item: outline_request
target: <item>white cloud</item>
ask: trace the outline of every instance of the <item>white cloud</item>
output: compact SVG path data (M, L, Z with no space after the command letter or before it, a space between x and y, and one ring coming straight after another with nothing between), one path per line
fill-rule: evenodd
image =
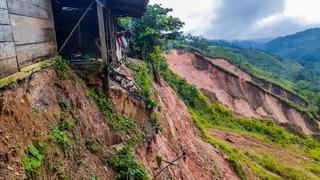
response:
M214 14L214 9L216 1L214 0L203 0L199 1L191 0L151 0L150 3L153 4L161 4L165 7L172 8L173 10L172 15L178 17L183 21L186 23L184 29L182 29L186 32L188 32L196 34L203 34L208 27L209 29L209 24L210 22L209 18L212 18Z
M315 26L320 25L320 0L278 0L265 3L265 1L247 0L150 0L151 3L163 4L164 7L173 8L174 11L172 15L176 16L186 23L184 31L199 35L203 35L210 38L243 39L266 38L279 36L291 33ZM279 4L283 4L282 8Z
M297 19L300 23L307 24L319 24L320 22L320 1L318 0L286 0L286 4L285 5L286 7L284 13L285 16Z

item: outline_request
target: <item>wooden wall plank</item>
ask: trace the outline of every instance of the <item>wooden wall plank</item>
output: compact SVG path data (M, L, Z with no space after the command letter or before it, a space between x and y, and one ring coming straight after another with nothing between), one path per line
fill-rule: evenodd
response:
M11 57L13 58L4 59L0 60L0 78L4 78L5 77L13 74L17 72L18 72L17 61L16 62L16 57Z
M28 44L35 43L45 42L56 41L55 36L54 26L54 22L50 20L48 20L33 18L23 16L15 15L10 14L10 18L12 26L14 40L16 45Z
M40 7L46 9L52 9L51 0L14 0L17 1L27 2L29 3Z
M0 9L7 9L7 4L6 0L0 0Z
M8 0L8 10L10 14L14 14L19 15L31 17L45 19L53 19L53 16L52 9L46 9L35 4L31 2L29 1L31 0Z
M8 10L0 9L0 24L10 24L8 13Z
M41 57L51 56L55 54L57 50L55 42L44 42L46 43L42 43L23 45L18 45L14 48L16 48L17 58L19 65L19 67L22 67L31 64L33 60L34 60Z
M14 44L13 42L4 42L0 43L0 61L1 59L5 59L9 58L14 57L16 56Z
M9 42L13 41L12 34L12 30L10 25L0 25L0 42Z

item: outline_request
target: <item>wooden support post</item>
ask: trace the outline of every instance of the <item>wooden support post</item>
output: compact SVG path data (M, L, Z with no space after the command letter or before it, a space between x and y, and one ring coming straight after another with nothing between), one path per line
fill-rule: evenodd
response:
M100 39L101 55L103 62L104 67L103 70L104 77L103 78L103 87L107 97L109 97L109 69L107 59L107 49L106 40L105 23L103 9L103 8L98 2L97 4L97 13L98 17L99 33Z
M82 51L82 35L81 28L81 24L79 24L77 28L78 32L78 45L79 47L78 52L81 53Z

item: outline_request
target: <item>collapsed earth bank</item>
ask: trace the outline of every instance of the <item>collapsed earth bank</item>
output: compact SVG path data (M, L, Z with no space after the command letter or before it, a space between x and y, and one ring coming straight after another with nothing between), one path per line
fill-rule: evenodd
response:
M96 177L100 179L112 179L117 176L117 172L105 163L112 153L123 145L129 143L126 137L131 135L118 133L110 124L110 120L101 111L94 100L88 95L90 91L86 83L75 75L72 71L68 70L68 78L61 78L61 72L52 68L48 68L33 74L28 78L1 91L0 102L0 178L11 179L17 179L29 177L26 173L26 159L27 155L40 162L37 172L31 174L38 179L57 179L67 177L74 179L91 179ZM144 134L142 140L133 146L133 151L139 162L145 166L148 176L152 178L158 174L157 179L238 179L228 161L224 158L223 154L202 140L197 129L194 125L186 107L171 88L164 82L160 85L154 84L153 88L158 92L159 110L159 122L162 130L158 132L150 130L153 126L150 122L149 112L144 101L138 100L116 82L111 82L112 86L110 94L114 109L119 115L137 120L140 131ZM168 165L164 163L158 168L156 158L160 157L166 161L170 162L182 155L184 156L159 174L160 169ZM123 73L130 77L130 71L124 66ZM99 80L89 84L99 86ZM36 147L42 150L36 151L31 147Z
M225 60L217 59L208 59L196 53L184 50L173 50L165 55L168 62L170 70L184 78L189 82L193 84L205 94L213 102L219 102L231 109L235 114L246 117L252 117L258 119L262 119L273 118L281 125L290 129L301 131L307 135L314 135L319 133L319 124L309 119L301 112L295 108L290 106L289 104L277 95L251 81L253 77ZM300 98L296 97L297 101Z

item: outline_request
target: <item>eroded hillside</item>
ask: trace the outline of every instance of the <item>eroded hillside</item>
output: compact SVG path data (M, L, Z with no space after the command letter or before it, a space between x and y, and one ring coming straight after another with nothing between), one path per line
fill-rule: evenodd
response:
M246 117L253 117L259 119L273 118L280 124L286 127L301 130L306 134L310 135L318 133L319 123L311 120L304 114L295 108L291 106L285 101L273 94L257 84L252 82L253 76L233 66L227 65L223 62L216 60L209 60L199 55L189 52L181 50L174 50L166 54L166 58L172 71L185 78L191 83L196 85L200 89L213 101L217 101L228 107L237 114ZM229 68L226 70L220 66L214 66L211 62L215 62ZM236 73L240 73L240 75L234 74Z
M304 99L296 94L285 89L280 86L260 78L258 78L246 71L245 71L236 65L232 63L228 60L220 58L212 58L214 59L209 59L211 62L220 66L231 72L236 74L242 79L246 81L251 81L255 83L266 90L271 92L278 96L289 100L300 105L304 106L308 103Z
M111 95L112 105L100 94L88 88L86 84L71 71L49 68L33 74L29 78L2 91L0 98L0 177L10 179L22 178L45 179L58 179L62 178L81 179L112 179L116 177L120 169L124 167L119 164L122 159L131 165L137 162L144 165L148 176L152 178L157 175L157 179L238 179L232 167L221 152L202 140L197 129L194 125L186 107L171 88L164 82L160 85L153 84L153 88L158 94L158 117L152 120L144 100L135 97L118 82L112 81ZM125 150L120 150L129 143L135 155L125 154L119 157L119 152L125 153ZM99 89L100 81L94 78L87 82L91 87ZM161 168L177 158L178 160L160 173ZM123 73L130 79L131 71L124 67ZM132 173L143 173L140 167L135 165L131 168L138 168ZM155 130L155 119L161 130ZM138 160L131 162L134 157ZM160 165L158 159L162 159Z

